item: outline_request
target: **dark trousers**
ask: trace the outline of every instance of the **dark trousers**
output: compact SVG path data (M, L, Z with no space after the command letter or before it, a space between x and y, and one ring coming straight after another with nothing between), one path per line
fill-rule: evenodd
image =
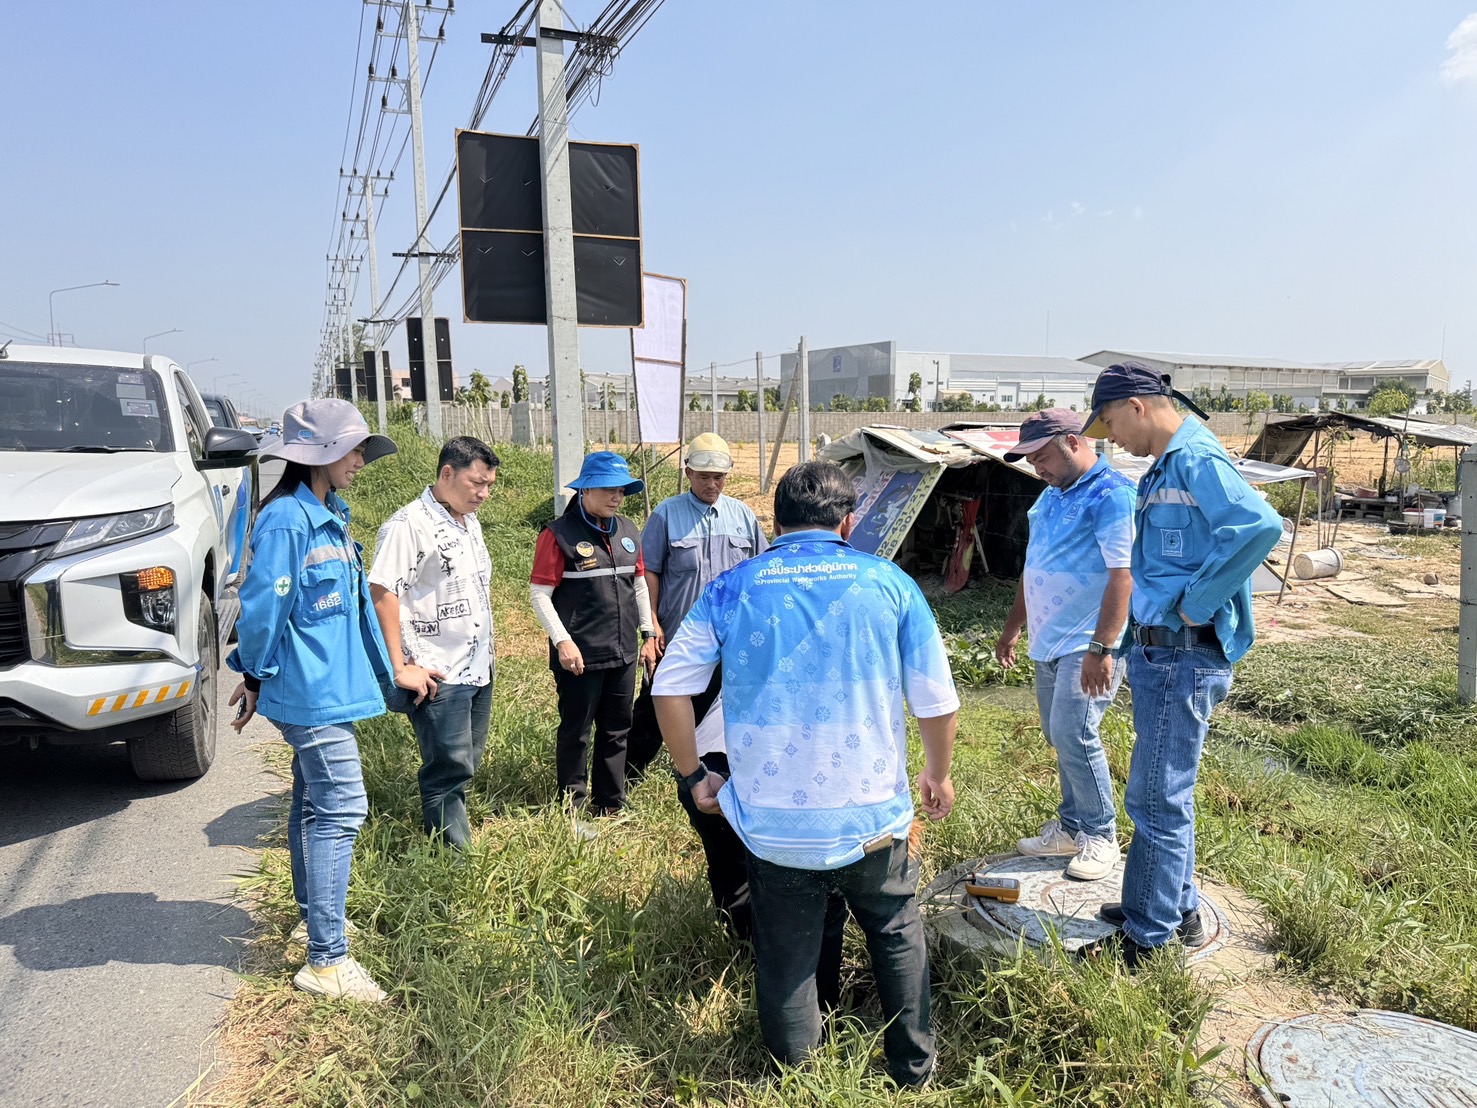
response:
M919 873L904 838L837 870L803 870L775 865L748 853L749 881L753 916L757 1006L762 1036L768 1049L782 1062L793 1064L803 1059L819 1043L822 1027L817 978L838 894L865 934L885 1020L884 1047L889 1073L899 1084L920 1085L931 1074L935 1059L935 1042L930 1019L929 975L923 927L915 899Z
M713 901L725 926L738 940L752 939L752 916L744 845L722 814L707 814L697 808L688 789L678 783L678 798L702 844ZM708 753L700 759L710 771L729 777L729 764L725 753ZM845 917L842 905L842 924Z
M553 669L558 697L559 724L556 735L556 771L558 784L571 808L584 804L588 794L593 808L617 810L624 805L624 775L628 734L630 729L637 662L600 669L587 669L578 677L560 668ZM586 770L590 752L589 731L594 723L593 772Z
M471 834L466 808L466 789L482 759L488 736L494 683L481 686L441 684L435 696L410 709L409 718L421 751L422 765L418 775L425 832L442 835L448 844L461 849L470 844Z
M627 780L638 780L663 748L663 740L657 721L651 693L652 677L643 675L640 692L635 703L627 748L626 771ZM702 693L692 697L695 723L700 723L719 694L721 687L721 666L715 669L707 689Z

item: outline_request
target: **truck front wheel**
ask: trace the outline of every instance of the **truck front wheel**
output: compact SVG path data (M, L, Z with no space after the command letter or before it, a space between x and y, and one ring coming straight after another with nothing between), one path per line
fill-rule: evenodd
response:
M184 780L198 778L208 770L215 756L217 716L216 701L219 652L214 611L209 597L202 593L198 600L197 645L200 667L193 700L185 706L156 720L148 733L129 742L128 746L133 770L140 779L150 781Z

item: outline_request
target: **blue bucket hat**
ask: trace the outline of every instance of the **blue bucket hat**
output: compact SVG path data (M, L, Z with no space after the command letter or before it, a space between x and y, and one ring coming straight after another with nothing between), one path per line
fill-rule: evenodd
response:
M619 488L628 496L642 491L645 487L643 480L632 477L626 458L617 453L608 451L599 451L585 457L579 475L567 487L578 490L590 488Z
M1101 411L1108 403L1136 396L1168 396L1182 403L1202 419L1208 421L1209 417L1189 398L1172 387L1170 374L1162 374L1139 362L1131 360L1107 366L1098 377L1093 391L1091 412L1082 432L1086 437L1103 438L1107 432L1100 422Z

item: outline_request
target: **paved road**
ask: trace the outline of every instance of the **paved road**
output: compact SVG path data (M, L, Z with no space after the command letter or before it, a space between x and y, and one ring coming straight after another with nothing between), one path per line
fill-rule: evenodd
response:
M177 1100L215 1060L208 1039L235 987L234 974L252 920L232 899L233 877L254 865L253 850L281 811L282 780L266 772L253 744L270 739L270 729L251 727L245 740L225 725L231 674L223 669L219 689L218 755L209 773L194 783L162 785L137 782L122 745L30 749L0 747L0 1105L156 1108Z

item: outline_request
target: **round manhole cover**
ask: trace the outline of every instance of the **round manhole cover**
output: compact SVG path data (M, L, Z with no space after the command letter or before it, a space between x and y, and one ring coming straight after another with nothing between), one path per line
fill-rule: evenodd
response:
M1402 1013L1377 1010L1361 1010L1352 1012L1314 1013L1262 1026L1248 1043L1249 1072L1265 1103L1276 1108L1346 1108L1419 1105L1423 1108L1477 1108L1477 1033Z
M1079 881L1065 876L1064 868L1068 859L1013 856L992 863L983 871L992 876L1016 878L1021 884L1021 898L1014 903L965 897L973 906L976 925L997 929L1012 937L1022 936L1029 942L1040 945L1048 943L1048 931L1054 929L1065 950L1071 953L1099 941L1116 929L1097 915L1103 904L1121 901L1124 863L1120 861L1109 876L1096 881ZM1229 936L1229 923L1220 908L1201 891L1201 920L1206 933L1206 943L1187 953L1188 962L1204 958L1223 946Z

